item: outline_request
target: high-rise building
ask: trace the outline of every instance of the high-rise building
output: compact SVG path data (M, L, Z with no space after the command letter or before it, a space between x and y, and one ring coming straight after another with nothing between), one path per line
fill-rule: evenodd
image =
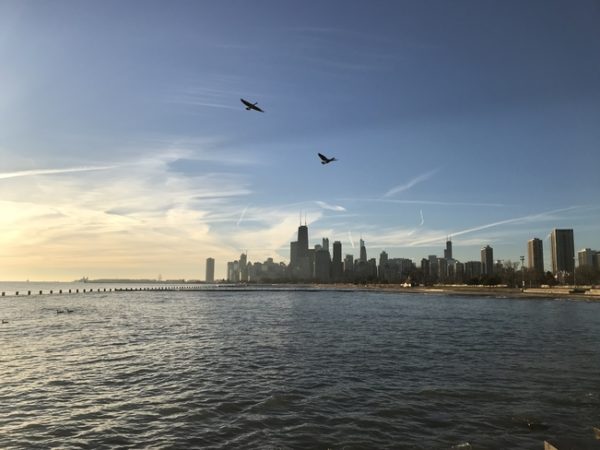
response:
M464 273L465 281L475 278L480 277L482 273L482 263L479 261L469 261L464 264Z
M585 266L594 267L594 258L597 252L588 248L584 249L583 249L578 252L578 263L580 267Z
M332 281L337 282L341 281L343 278L343 273L342 250L342 245L340 241L335 241L333 244L332 272Z
M213 283L214 281L214 275L215 261L214 259L210 257L206 259L206 272L205 281L208 283Z
M361 237L360 242L360 261L365 262L367 262L367 254L364 240Z
M552 269L555 276L562 272L573 273L574 269L574 234L572 229L554 229L551 233L551 249Z
M347 254L344 259L344 276L347 280L351 280L353 275L354 267L354 258L352 254Z
M308 256L309 245L308 240L308 229L306 225L300 225L298 229L298 236L297 243L298 241L297 253L300 258Z
M528 265L529 269L539 273L543 273L544 269L543 252L543 241L538 238L534 238L528 241Z
M383 251L380 254L379 262L379 266L381 266L385 265L388 261L389 258L387 252Z
M309 280L312 276L312 270L313 264L311 264L311 256L314 256L314 251L309 251L308 242L308 227L305 225L300 225L298 229L298 236L296 248L297 264L294 268L294 276L302 280ZM314 264L314 257L312 260Z
M227 281L229 282L233 282L234 280L234 262L228 262L227 265Z
M330 255L329 251L322 247L315 250L315 262L314 266L315 274L315 280L318 282L325 282L325 283L330 281L331 263Z
M298 246L298 242L297 241L293 241L291 242L290 243L290 265L292 268L297 267L298 263L298 249L297 251Z
M243 253L240 256L239 264L240 280L242 282L247 282L248 280L247 254Z
M452 243L450 239L449 238L446 242L446 248L444 251L444 259L448 260L453 258L452 253Z
M327 238L322 238L322 247L323 249L328 251L329 253L329 239Z
M493 275L494 271L493 248L488 245L481 249L481 253L482 273L485 275Z

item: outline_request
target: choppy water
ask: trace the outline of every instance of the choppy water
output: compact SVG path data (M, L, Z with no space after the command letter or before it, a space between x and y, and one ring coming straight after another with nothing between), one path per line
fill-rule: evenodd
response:
M0 298L0 317L9 322L0 326L0 448L261 448L540 449L544 439L560 438L580 449L598 449L590 427L600 425L600 304L554 300L512 300L355 292L129 292L86 295L11 297ZM70 309L74 312L57 314L57 310Z

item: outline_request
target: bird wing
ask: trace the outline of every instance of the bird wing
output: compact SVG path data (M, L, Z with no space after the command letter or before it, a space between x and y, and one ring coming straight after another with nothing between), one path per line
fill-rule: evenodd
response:
M251 107L252 105L251 103L242 98L240 98L240 101L246 106Z
M322 161L326 161L327 163L328 159L328 158L324 155L320 153L318 153L318 155Z
M255 105L253 105L252 108L260 112L264 112L261 108Z

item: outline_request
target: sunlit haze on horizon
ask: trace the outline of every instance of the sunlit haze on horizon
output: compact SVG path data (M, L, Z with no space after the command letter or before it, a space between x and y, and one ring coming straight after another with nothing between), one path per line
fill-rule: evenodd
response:
M72 280L78 278L204 278L206 257L216 258L216 278L225 277L226 263L247 250L249 261L289 261L290 241L295 240L300 218L307 218L311 247L325 237L343 242L343 253L358 254L351 237L364 239L370 259L384 250L391 256L419 260L430 254L442 255L446 236L452 236L455 259L479 260L481 246L492 245L495 258L518 261L531 237L545 240L553 228L573 228L576 251L585 247L600 250L600 3L594 0L566 1L274 1L105 1L101 2L1 0L0 11L0 280ZM241 98L257 103L266 112L246 111ZM317 152L338 159L322 166Z

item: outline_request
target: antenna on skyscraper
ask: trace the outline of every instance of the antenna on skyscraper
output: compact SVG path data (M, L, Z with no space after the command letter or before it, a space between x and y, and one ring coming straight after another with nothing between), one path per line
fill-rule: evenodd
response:
M305 220L304 224L306 227L307 223L307 214L305 211Z

